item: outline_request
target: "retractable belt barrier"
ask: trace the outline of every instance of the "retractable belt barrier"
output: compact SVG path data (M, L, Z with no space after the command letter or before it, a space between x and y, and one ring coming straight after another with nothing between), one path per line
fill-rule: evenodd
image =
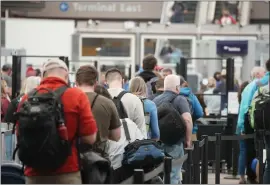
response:
M208 138L207 141L208 142L215 142L215 184L220 184L220 163L221 159L220 156L221 145L221 141L238 141L250 139L256 139L257 144L258 143L257 147L258 151L259 171L259 184L262 184L263 182L263 158L264 140L264 136L266 135L270 135L270 133L262 130L260 130L252 134L240 135L233 135L229 136L225 135L221 135L221 133L216 133L215 136L203 136ZM208 179L208 173L203 173L203 169L208 167L208 164L209 163L205 164L205 162L202 166L202 176ZM207 167L204 167L203 165L206 165L207 165Z
M215 184L220 184L220 167L221 141L237 141L251 139L256 139L257 147L258 151L259 169L259 183L262 184L263 180L263 160L264 138L265 135L270 135L270 133L260 130L252 134L240 135L221 135L221 133L217 133L213 136L203 135L202 140L194 141L193 143L193 147L185 149L186 154L182 157L178 159L173 159L170 157L165 157L164 162L152 171L145 174L144 173L143 169L134 169L134 175L123 181L119 184L141 184L152 179L157 176L161 173L163 173L164 179L164 184L170 184L171 181L170 176L173 167L182 166L185 162L186 166L183 182L185 184L208 184L208 142L215 142ZM4 123L2 123L1 135L2 141L2 161L8 161L12 160L12 154L16 144L16 138L12 131L5 128L3 128ZM17 157L15 162L20 163Z

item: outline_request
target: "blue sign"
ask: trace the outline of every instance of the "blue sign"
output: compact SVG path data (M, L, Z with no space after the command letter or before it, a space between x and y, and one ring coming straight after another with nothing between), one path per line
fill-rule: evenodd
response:
M217 40L217 48L216 48L218 56L219 55L247 55L248 51L248 41L244 40L239 41L235 40L225 41Z
M63 12L64 12L68 11L69 7L68 3L64 2L61 2L59 6L59 9Z

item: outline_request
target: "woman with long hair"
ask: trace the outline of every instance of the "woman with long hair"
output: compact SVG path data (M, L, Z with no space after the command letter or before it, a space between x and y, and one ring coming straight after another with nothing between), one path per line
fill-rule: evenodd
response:
M160 136L160 129L159 131L158 121L157 108L154 102L146 98L147 92L147 88L146 84L142 78L140 77L136 77L130 80L130 92L140 98L141 101L144 108L145 118L148 135L148 138L151 139L159 140Z
M8 93L8 88L7 84L5 80L1 80L1 122L2 122L7 112L9 104L10 104L10 99Z
M34 76L30 76L23 81L22 86L20 91L20 95L12 100L8 107L7 112L5 118L4 117L5 122L10 123L15 123L14 113L18 110L17 109L18 105L21 99L24 95L29 93L40 84L41 78L39 77Z
M246 144L245 140L241 140L239 143L239 148L240 148L239 152L238 165L238 173L240 176L239 184L246 184L245 174L247 157L246 156ZM238 99L240 105L242 98L242 93L245 88L249 83L248 81L241 83L238 93Z

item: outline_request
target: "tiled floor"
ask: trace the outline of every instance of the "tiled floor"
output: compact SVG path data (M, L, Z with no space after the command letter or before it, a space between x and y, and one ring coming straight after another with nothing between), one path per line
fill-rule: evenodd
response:
M225 174L220 174L220 184L238 184L238 181L240 180L231 179L233 180L229 179L224 179L224 177L227 177L231 175ZM208 184L215 184L215 174L211 173L209 173L208 178Z

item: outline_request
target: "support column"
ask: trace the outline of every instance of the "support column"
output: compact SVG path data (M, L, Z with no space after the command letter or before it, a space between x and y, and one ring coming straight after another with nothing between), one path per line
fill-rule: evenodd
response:
M216 5L216 1L212 1L208 3L207 16L207 22L209 22L209 23L213 21L214 20Z
M211 2L205 1L199 1L197 7L196 11L195 24L200 25L205 24L207 23L208 5Z
M250 12L251 8L251 2L249 1L242 1L241 4L239 11L240 13L240 21L239 21L242 26L244 26L248 24L249 24L251 11Z

